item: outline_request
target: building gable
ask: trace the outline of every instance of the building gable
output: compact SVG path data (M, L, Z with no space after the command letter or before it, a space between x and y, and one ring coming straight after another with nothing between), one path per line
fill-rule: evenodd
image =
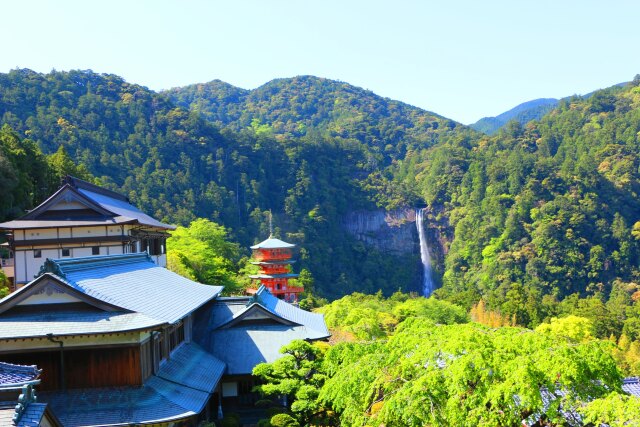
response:
M20 219L27 220L69 220L74 219L78 220L97 219L116 216L113 213L96 203L68 184L66 184L55 193L41 204Z
M266 321L270 321L274 323L286 325L300 325L282 317L275 313L269 311L258 303L252 303L252 304L228 322L218 327L221 328L230 328L235 326L244 325L252 323L262 323Z
M45 273L33 281L17 291L0 300L0 315L15 307L29 307L50 305L54 306L60 304L85 304L104 311L122 311L122 308L102 301L84 293L76 289L54 274L49 273Z

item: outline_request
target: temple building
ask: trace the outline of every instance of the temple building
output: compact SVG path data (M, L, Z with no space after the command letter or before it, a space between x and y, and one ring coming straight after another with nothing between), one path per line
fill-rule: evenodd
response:
M47 260L39 277L0 301L0 361L13 364L35 365L42 369L40 389L40 396L64 426L153 424L166 425L177 422L193 425L217 412L217 407L210 407L209 403L226 368L225 364L193 341L193 319L211 308L208 304L218 296L223 287L199 284L156 265L147 253L53 260Z
M201 346L226 364L227 368L221 382L221 400L227 411L241 412L243 407L252 407L261 397L251 389L257 384L252 374L253 368L260 363L271 363L283 356L279 349L295 340L317 341L326 340L330 337L323 315L305 311L282 300L272 294L262 285L253 296L233 297L221 297L216 299L208 319L204 319L202 326L196 326L196 336Z
M257 277L273 286L273 294L263 285L249 297L221 297L222 287L197 283L166 269L165 238L173 227L155 220L131 205L124 196L68 176L60 190L22 218L0 224L9 234L8 248L13 256L3 260L15 262L12 278L17 287L0 301L0 425L69 427L151 425L155 427L194 427L248 402L255 413L252 370L256 364L280 359L279 348L295 339L322 340L330 336L322 315L309 313L281 299L295 299L301 288L290 288L287 280L298 276L289 272L292 245L272 238L254 247L261 275Z
M46 258L59 259L131 253L146 251L158 266L166 266L166 245L167 231L176 227L162 223L144 213L131 204L125 196L76 178L67 176L58 190L41 204L20 218L0 224L0 231L4 230L8 238L8 242L4 244L9 256L2 259L2 268L5 274L12 282L12 291L35 279Z
M271 236L266 240L250 248L253 250L253 259L252 264L258 265L260 269L257 275L250 275L249 277L255 280L258 284L263 286L278 298L291 302L297 301L299 294L305 290L301 287L289 286L289 280L299 276L291 272L289 267L296 261L292 259L292 249L296 246Z

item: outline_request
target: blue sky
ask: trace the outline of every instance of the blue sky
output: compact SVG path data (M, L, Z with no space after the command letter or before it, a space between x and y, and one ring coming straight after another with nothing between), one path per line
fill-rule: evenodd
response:
M120 75L128 81L157 90L218 79L243 88L252 89L272 79L308 74L344 81L384 96L415 105L464 123L499 114L524 101L544 97L557 97L585 93L631 79L640 72L640 0L584 0L436 1L284 0L80 1L19 1L4 2L0 30L0 73L19 67L39 71L85 69Z

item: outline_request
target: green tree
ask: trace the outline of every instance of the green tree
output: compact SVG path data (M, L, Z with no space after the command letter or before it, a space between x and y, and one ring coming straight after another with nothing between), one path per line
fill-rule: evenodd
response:
M224 286L226 294L232 294L239 289L235 280L236 270L235 262L239 254L238 244L227 241L227 232L224 227L205 219L197 219L187 227L179 227L171 232L171 236L167 241L167 266L170 270L196 281L207 284Z
M572 341L518 328L491 329L474 324L439 326L418 317L406 320L387 343L355 357L348 357L325 383L319 397L321 402L340 413L342 424L356 426L360 425L507 426L520 426L523 420L534 415L552 425L564 424L562 411L574 410L590 400L621 389L621 376L611 355L609 343L594 341L578 344ZM347 347L336 347L327 354L326 359L340 359L331 352L354 352ZM542 400L541 391L551 390L548 403Z
M328 420L326 412L317 399L319 391L327 377L321 372L322 350L317 346L301 340L296 340L279 350L284 356L272 363L260 363L253 370L253 375L261 379L265 383L254 388L265 396L270 397L285 396L290 410L298 419L301 424L306 425L313 420Z

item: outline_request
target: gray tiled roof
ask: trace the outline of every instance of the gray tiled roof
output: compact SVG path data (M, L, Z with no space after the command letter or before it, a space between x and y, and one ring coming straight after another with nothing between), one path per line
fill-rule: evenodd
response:
M283 356L280 352L280 348L296 339L311 340L323 339L330 336L322 315L308 312L283 301L274 296L265 288L261 287L254 297L236 298L220 298L213 306L209 324L202 341L212 354L227 364L227 374L250 374L257 363L272 362ZM276 321L268 323L238 322L242 318L255 310L262 310L285 321L280 323Z
M125 196L76 178L66 176L64 185L46 200L21 218L0 224L0 229L15 229L48 228L63 226L86 226L133 223L164 229L175 229L175 226L160 222L133 206ZM68 195L68 191L82 199L81 203L88 203L93 205L92 209L99 211L96 218L85 218L76 214L73 219L49 219L41 217L43 213L48 211L57 200Z
M215 303L211 311L211 318L208 325L211 330L215 329L231 321L240 313L244 312L251 303L253 298L248 296L246 297L223 297L216 299Z
M257 324L255 325L244 325L212 331L208 350L215 356L227 364L227 374L231 375L242 374L250 374L256 364L264 362L273 362L283 356L280 352L280 348L297 339L308 339L310 333L306 327L280 324Z
M171 359L163 364L157 376L151 376L142 387L132 387L73 390L65 392L41 392L42 400L47 401L64 426L74 427L87 426L147 424L176 421L198 414L203 410L224 371L224 364L193 343L183 345L171 354Z
M173 352L170 359L163 364L157 375L161 378L176 383L182 384L196 390L212 393L217 385L225 370L225 364L211 354L207 352L195 343L185 343Z
M0 387L4 387L9 386L23 384L37 379L40 374L40 370L34 365L18 365L4 362L0 362Z
M212 330L221 327L230 322L243 316L247 311L252 310L255 305L258 305L274 315L283 319L289 322L304 326L307 333L306 339L314 340L328 338L330 334L326 325L323 314L312 313L279 299L270 293L267 288L261 286L253 297L237 298L222 298L218 300L214 306L211 320L209 325Z
M166 322L152 318L140 313L118 312L107 312L99 310L92 311L86 310L63 310L63 311L5 314L0 317L0 338L7 339L43 337L51 333L57 336L85 334L97 334L132 331L149 329L162 324ZM2 375L2 369L0 364L0 384Z
M170 396L173 395L163 388L164 384L171 385L168 381L158 380L162 383L154 387L147 385L140 387L108 388L79 390L69 390L65 392L41 392L39 396L41 400L48 402L53 412L65 427L117 425L129 425L140 423L160 422L164 420L177 420L193 416L195 412L180 405L156 390L158 388ZM184 394L190 396L190 390L182 390Z
M640 378L636 377L631 377L623 379L622 389L627 393L636 397L640 397Z
M271 312L285 319L300 325L304 325L311 335L308 339L315 339L328 338L330 334L326 325L323 314L313 313L301 309L278 298L273 295L262 285L255 295L258 303Z
M175 229L175 227L171 225L165 224L151 217L126 201L110 197L104 194L100 194L81 188L78 191L101 206L105 209L119 216L133 220L141 224L160 228L171 229Z
M223 287L205 285L192 281L155 264L146 253L50 260L60 270L56 273L61 275L70 285L84 293L107 303L132 311L142 313L152 318L172 323L176 322L218 295L222 291Z
M268 249L287 248L292 248L296 245L288 243L276 238L270 237L269 238L249 248L254 249Z

